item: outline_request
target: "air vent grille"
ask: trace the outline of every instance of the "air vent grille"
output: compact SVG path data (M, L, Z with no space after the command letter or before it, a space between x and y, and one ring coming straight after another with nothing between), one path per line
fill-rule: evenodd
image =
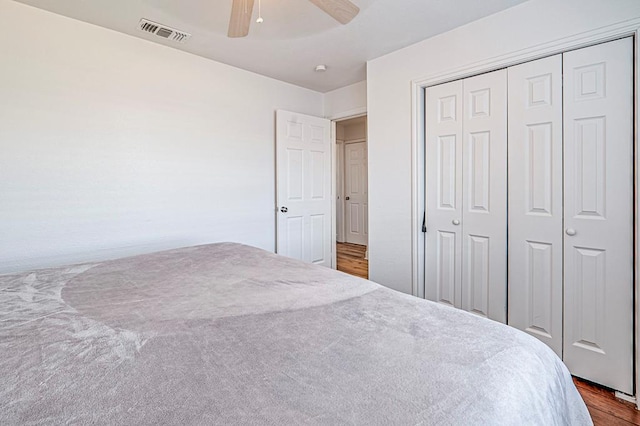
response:
M167 39L181 43L183 43L191 37L191 34L160 24L150 21L146 19L141 19L138 26L139 30Z

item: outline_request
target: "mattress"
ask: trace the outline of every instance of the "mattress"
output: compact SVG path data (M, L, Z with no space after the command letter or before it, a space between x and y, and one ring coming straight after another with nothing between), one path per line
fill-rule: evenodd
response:
M574 425L591 424L590 416L565 366L550 349L525 333L477 316L400 293L362 279L239 244L221 243L173 250L110 261L0 276L0 424L319 424L427 424Z

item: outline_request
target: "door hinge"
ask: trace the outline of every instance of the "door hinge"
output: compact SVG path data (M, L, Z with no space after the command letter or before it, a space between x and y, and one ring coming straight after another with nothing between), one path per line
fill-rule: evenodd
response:
M426 210L423 214L422 228L422 232L425 233L427 232L426 221Z

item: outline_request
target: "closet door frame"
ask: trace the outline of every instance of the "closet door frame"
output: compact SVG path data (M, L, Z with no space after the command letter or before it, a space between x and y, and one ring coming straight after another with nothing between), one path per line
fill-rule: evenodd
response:
M590 31L562 38L557 40L445 71L411 80L412 169L412 293L416 296L424 297L424 270L425 266L424 235L422 231L422 220L425 209L425 124L424 120L425 106L425 88L485 73L564 52L632 36L634 40L634 134L633 139L634 163L634 293L635 297L634 314L634 329L635 395L631 396L616 392L616 396L634 402L640 410L640 317L640 192L639 150L640 114L638 113L640 97L640 19L633 19L625 22L609 25Z

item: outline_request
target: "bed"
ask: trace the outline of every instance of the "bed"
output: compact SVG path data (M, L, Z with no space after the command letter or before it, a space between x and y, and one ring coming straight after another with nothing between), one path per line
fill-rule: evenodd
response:
M564 365L546 346L522 332L477 316L390 290L372 282L235 243L220 243L172 250L116 260L0 276L0 424L337 424L501 424L574 425L591 424L590 416Z

